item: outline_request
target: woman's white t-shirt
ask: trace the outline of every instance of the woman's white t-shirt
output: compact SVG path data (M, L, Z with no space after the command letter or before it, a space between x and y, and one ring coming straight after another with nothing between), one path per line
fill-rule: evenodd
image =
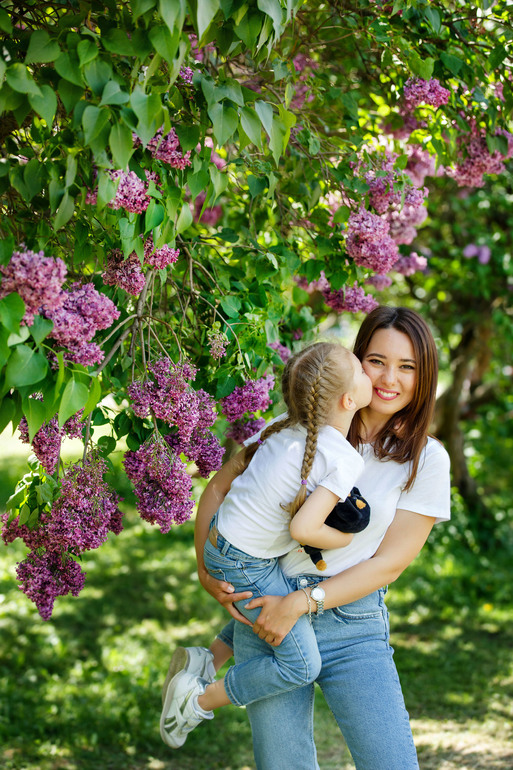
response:
M292 502L300 488L301 480L300 472L305 448L306 429L299 425L274 433L259 446L246 470L234 480L217 514L217 529L235 547L256 557L265 558L280 556L299 545L289 533L290 515L282 506ZM319 430L317 450L308 479L307 490L308 495L319 485L327 488L340 498L345 499L357 481L364 467L363 459L338 430L328 425ZM258 438L258 434L246 443L250 443Z
M328 568L321 573L317 571L310 558L299 545L280 559L280 565L287 576L294 577L303 574L320 574L324 577L332 576L373 556L380 544L398 509L401 509L436 518L438 522L450 519L450 460L447 452L436 439L428 438L426 446L422 453L415 481L408 492L402 491L409 477L410 463L401 464L390 460L378 460L371 445L364 445L361 450L365 465L357 484L362 495L369 503L371 511L370 522L365 530L355 534L350 544L343 548L323 551L323 558Z

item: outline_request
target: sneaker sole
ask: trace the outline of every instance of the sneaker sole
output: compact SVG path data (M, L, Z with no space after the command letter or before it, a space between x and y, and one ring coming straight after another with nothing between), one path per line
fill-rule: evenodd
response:
M166 677L162 689L162 706L164 706L167 691L170 683L174 676L186 668L189 657L187 651L184 647L177 647L171 659Z

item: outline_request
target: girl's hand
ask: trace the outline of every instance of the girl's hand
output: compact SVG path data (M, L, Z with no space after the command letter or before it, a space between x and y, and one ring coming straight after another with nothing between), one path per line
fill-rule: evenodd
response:
M258 607L263 607L253 626L253 631L262 639L273 646L279 646L287 634L293 627L301 615L306 613L306 599L302 591L296 591L285 596L266 596L253 598L245 607L251 609Z
M236 601L249 599L252 595L250 591L235 593L233 585L225 581L221 581L214 578L206 571L201 570L198 572L201 585L212 596L226 609L233 618L247 625L252 626L251 622L244 617L232 603Z

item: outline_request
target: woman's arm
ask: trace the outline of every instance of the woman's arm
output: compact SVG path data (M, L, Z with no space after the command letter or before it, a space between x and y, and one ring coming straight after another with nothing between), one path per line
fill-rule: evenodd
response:
M326 519L340 498L335 494L323 486L318 486L309 496L291 520L290 529L291 536L300 543L323 549L330 549L348 546L353 538L352 534L342 532L324 523Z
M352 602L396 580L399 576L420 552L435 522L435 517L430 517L404 510L397 510L395 517L379 547L373 557L323 581L322 586L325 591L325 608L327 609ZM284 597L271 596L255 598L248 603L248 608L263 607L253 627L258 636L274 646L279 645L301 615L307 612L304 591L295 591ZM315 601L311 599L313 611L316 609Z
M234 586L224 581L219 581L212 577L205 568L203 552L204 546L207 539L211 520L228 492L234 479L239 475L241 458L239 453L225 463L222 467L209 482L201 496L197 510L194 538L195 545L199 580L204 589L225 607L234 618L248 625L252 625L233 605L234 601L242 600L252 597L252 592L234 593Z

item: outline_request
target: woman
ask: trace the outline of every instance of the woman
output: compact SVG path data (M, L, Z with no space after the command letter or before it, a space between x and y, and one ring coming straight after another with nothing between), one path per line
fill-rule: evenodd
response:
M323 553L327 567L321 577L302 548L295 549L279 560L292 588L286 597L267 596L248 601L248 608L262 607L260 614L252 629L242 621L226 627L212 648L219 664L228 648L233 646L236 663L265 653L264 641L277 646L299 618L310 610L323 666L317 680L345 738L358 770L413 770L419 766L389 639L388 615L384 601L385 586L394 581L419 553L436 521L449 519L449 457L439 442L427 435L435 401L438 366L434 338L422 318L410 309L378 307L363 322L353 348L373 386L371 403L362 409L352 423L349 439L361 451L365 465L358 487L371 506L371 524L346 547ZM313 684L247 706L251 723L257 770L313 770L318 767L313 734ZM231 585L209 578L201 559L210 521L236 473L237 460L231 459L209 484L199 505L196 529L199 575L203 586L228 609L234 618L241 619L232 603L250 594L233 594ZM306 606L304 589L310 592L317 587L324 590L315 592Z

